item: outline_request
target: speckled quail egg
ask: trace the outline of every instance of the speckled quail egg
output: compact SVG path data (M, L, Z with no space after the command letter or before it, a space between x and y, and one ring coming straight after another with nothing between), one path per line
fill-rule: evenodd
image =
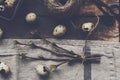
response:
M26 22L31 23L35 22L37 18L37 15L34 13L32 12L27 14L25 20L26 18Z
M5 6L9 7L13 7L13 6L16 1L17 0L5 0Z
M2 29L0 27L0 39L2 37L3 33Z
M0 73L3 74L8 74L10 71L10 67L3 62L0 62Z
M5 10L5 6L4 5L0 5L0 10L1 12Z
M91 22L86 22L88 23L84 23L82 26L82 30L85 32L88 32L92 30L94 26L95 25Z
M42 65L37 65L37 67L35 68L37 72L40 76L47 76L48 75L48 71L46 66Z
M54 28L53 32L53 36L58 37L63 36L66 32L67 30L65 26L63 25L58 25Z

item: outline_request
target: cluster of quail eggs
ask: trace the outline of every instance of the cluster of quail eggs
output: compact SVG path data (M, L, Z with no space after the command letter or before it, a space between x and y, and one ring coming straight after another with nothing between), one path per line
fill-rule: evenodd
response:
M3 75L10 73L10 67L3 62L0 62L0 74L5 74Z
M9 8L13 7L16 1L17 0L0 0L0 9L1 13L3 10L4 12L6 7Z
M53 32L53 36L58 37L62 36L66 33L67 29L66 26L62 25L58 25L54 28ZM91 22L87 22L83 23L81 28L83 32L89 32L94 28L94 24Z
M67 31L67 27L64 25L58 24L60 25L55 26L55 27L52 34L54 37L60 37L64 35L65 35L65 34ZM37 17L36 13L32 12L31 12L27 14L25 18L26 22L29 23L33 23L37 21ZM94 26L95 25L91 22L86 22L82 24L81 28L83 32L88 32L92 30Z

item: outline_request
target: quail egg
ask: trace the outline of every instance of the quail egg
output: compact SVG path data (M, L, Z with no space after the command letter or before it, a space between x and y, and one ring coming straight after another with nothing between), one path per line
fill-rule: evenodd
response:
M0 10L1 12L5 10L5 6L4 5L0 5Z
M53 31L53 36L58 37L63 36L66 32L67 30L65 26L63 25L59 25L55 27Z
M44 76L48 75L48 71L46 66L42 65L37 65L35 69L36 69L37 73L41 76Z
M13 7L13 6L16 1L17 0L5 0L5 5L8 7Z
M84 23L82 26L82 30L85 32L88 32L92 30L94 26L95 25L91 22L86 22L88 23Z
M34 13L32 12L27 14L25 20L26 18L26 22L31 23L36 21L37 17L38 16Z
M4 63L5 62L0 62L0 73L3 74L7 74L11 71L10 70L9 66Z

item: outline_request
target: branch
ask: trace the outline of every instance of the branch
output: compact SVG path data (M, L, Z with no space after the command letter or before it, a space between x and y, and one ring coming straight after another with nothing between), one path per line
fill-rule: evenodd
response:
M32 41L28 42L28 44L21 43L17 41L14 41L14 45L16 42L16 44L29 46L32 48L36 48L41 49L48 52L52 52L50 53L52 54L59 57L66 57L73 58L77 56L75 56L65 54L61 54L59 53L46 48L43 48L45 47L35 45Z

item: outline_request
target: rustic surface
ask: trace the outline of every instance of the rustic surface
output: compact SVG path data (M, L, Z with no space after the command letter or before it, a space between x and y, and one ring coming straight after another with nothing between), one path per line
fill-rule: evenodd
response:
M109 57L102 57L101 59L101 63L99 64L92 63L92 67L88 69L90 69L89 72L85 72L84 65L80 63L75 64L71 66L69 66L66 64L63 65L58 68L58 71L51 73L49 77L43 80L60 80L58 79L65 80L119 80L120 71L119 73L120 67L119 56L120 47L120 43L116 42L112 42L94 41L89 41L89 45L91 49L91 53L94 54L103 54ZM13 56L9 57L0 57L0 61L3 61L7 63L10 67L11 68L12 74L10 77L5 78L1 76L0 75L0 80L34 80L32 79L38 80L42 80L37 74L34 68L35 66L39 64L43 64L48 66L52 64L56 64L56 62L48 61L47 62L41 61L28 61L21 62L23 61L19 60L17 56ZM28 56L37 57L38 54L44 54L44 56L52 58L54 58L56 57L47 52L43 51L39 49L30 49L30 47L22 46L16 45L18 46L13 45L12 43L13 39L6 39L0 42L0 55L15 54L19 54L17 53L22 52L29 53ZM55 42L60 46L65 48L69 50L73 50L75 52L80 55L82 53L82 49L84 45L84 41L78 40L56 40L50 39L50 41ZM43 41L38 39L36 40L31 39L35 44L40 45L47 48L52 49L49 45L46 45ZM19 39L17 40L23 43L26 43L31 40L25 39L27 40ZM86 75L88 75L87 79L83 77ZM91 79L90 77L91 75Z
M103 14L95 5L91 4L89 5L82 5L80 8L79 14L93 13L97 13L100 17L100 23L91 36L90 39L99 40L106 40L104 41L89 41L89 45L91 48L91 53L94 54L103 54L109 56L110 58L106 57L102 57L101 59L101 63L97 64L93 63L88 66L86 66L80 63L76 64L72 66L68 66L67 64L64 65L59 67L57 72L53 73L50 74L49 78L43 79L40 78L37 74L34 68L36 65L40 64L44 64L48 66L51 64L56 64L56 62L49 61L47 62L40 61L24 62L18 59L18 56L4 57L0 57L0 61L3 61L7 63L10 67L12 71L11 75L5 78L0 75L0 80L60 80L58 79L65 80L119 80L120 78L120 56L119 58L120 54L119 55L120 49L120 43L116 42L108 42L111 41L119 41L119 22L115 21L115 23L114 24L114 19L108 16L102 16ZM73 17L69 19L57 19L53 16L48 16L48 12L46 8L43 6L43 2L39 2L43 0L34 0L36 1L30 0L23 0L23 3L17 13L14 19L10 21L5 21L7 20L0 19L0 27L4 32L3 38L20 38L22 39L17 39L21 42L25 43L31 40L37 44L37 45L41 45L50 49L54 49L47 45L41 40L35 38L41 38L37 36L32 37L30 33L31 31L35 31L37 30L40 34L45 36L48 37L52 37L52 32L55 26L59 24L63 24L66 25L68 30L65 36L61 37L61 39L59 40L50 39L50 41L56 42L59 45L69 50L72 50L79 54L82 53L83 48L84 44L84 41L80 41L86 38L86 34L84 33L79 29L80 30L74 29L74 28L71 23L72 20L78 28L81 28L81 25L85 22L91 21L95 24L97 20L96 21L96 17L87 16L83 16L73 15ZM20 52L30 53L28 55L33 57L37 57L38 54L42 54L47 53L49 54L45 54L46 57L55 58L56 58L49 53L41 50L37 49L33 50L28 47L24 46L14 46L12 43L13 39L2 39L4 40L0 40L0 55L11 54L17 54ZM33 24L27 24L25 20L25 17L28 12L34 12L39 16L38 19L37 23ZM104 0L106 4L107 3L111 5L111 4L118 3L119 0ZM68 40L65 39L70 39Z
M12 21L6 21L2 19L0 19L0 28L2 28L4 32L3 38L25 38L23 39L30 38L41 38L39 37L31 37L30 32L34 30L38 30L38 32L42 35L49 37L53 36L52 35L52 32L55 26L59 24L63 24L66 25L68 30L65 36L62 37L62 39L85 39L86 35L86 34L81 31L81 29L78 30L74 29L72 25L71 26L71 21L73 21L77 27L81 28L81 25L85 22L91 21L92 22L95 24L96 22L96 17L92 17L88 16L84 17L85 16L76 17L79 15L73 15L73 17L69 19L62 19L62 20L54 18L54 16L48 16L47 17L48 13L47 9L43 6L43 2L40 2L43 0L34 0L36 1L30 0L23 0L23 4L20 7L20 8L17 13L15 17ZM114 24L114 19L113 19L108 16L108 17L103 16L101 17L100 18L100 22L97 28L93 34L91 38L91 39L100 40L119 41L119 28L118 30L119 24L117 23ZM94 12L92 13L101 13L102 16L102 13L94 6L96 5L91 4L89 5L84 5L80 7L80 13L84 13L85 15L86 11L88 13ZM33 24L27 24L25 20L25 17L28 12L34 12L39 16L38 19L37 23L32 25ZM119 1L117 0L111 0L107 2L109 3L107 4L116 3ZM105 1L107 0L103 0ZM82 7L82 11L81 9Z

